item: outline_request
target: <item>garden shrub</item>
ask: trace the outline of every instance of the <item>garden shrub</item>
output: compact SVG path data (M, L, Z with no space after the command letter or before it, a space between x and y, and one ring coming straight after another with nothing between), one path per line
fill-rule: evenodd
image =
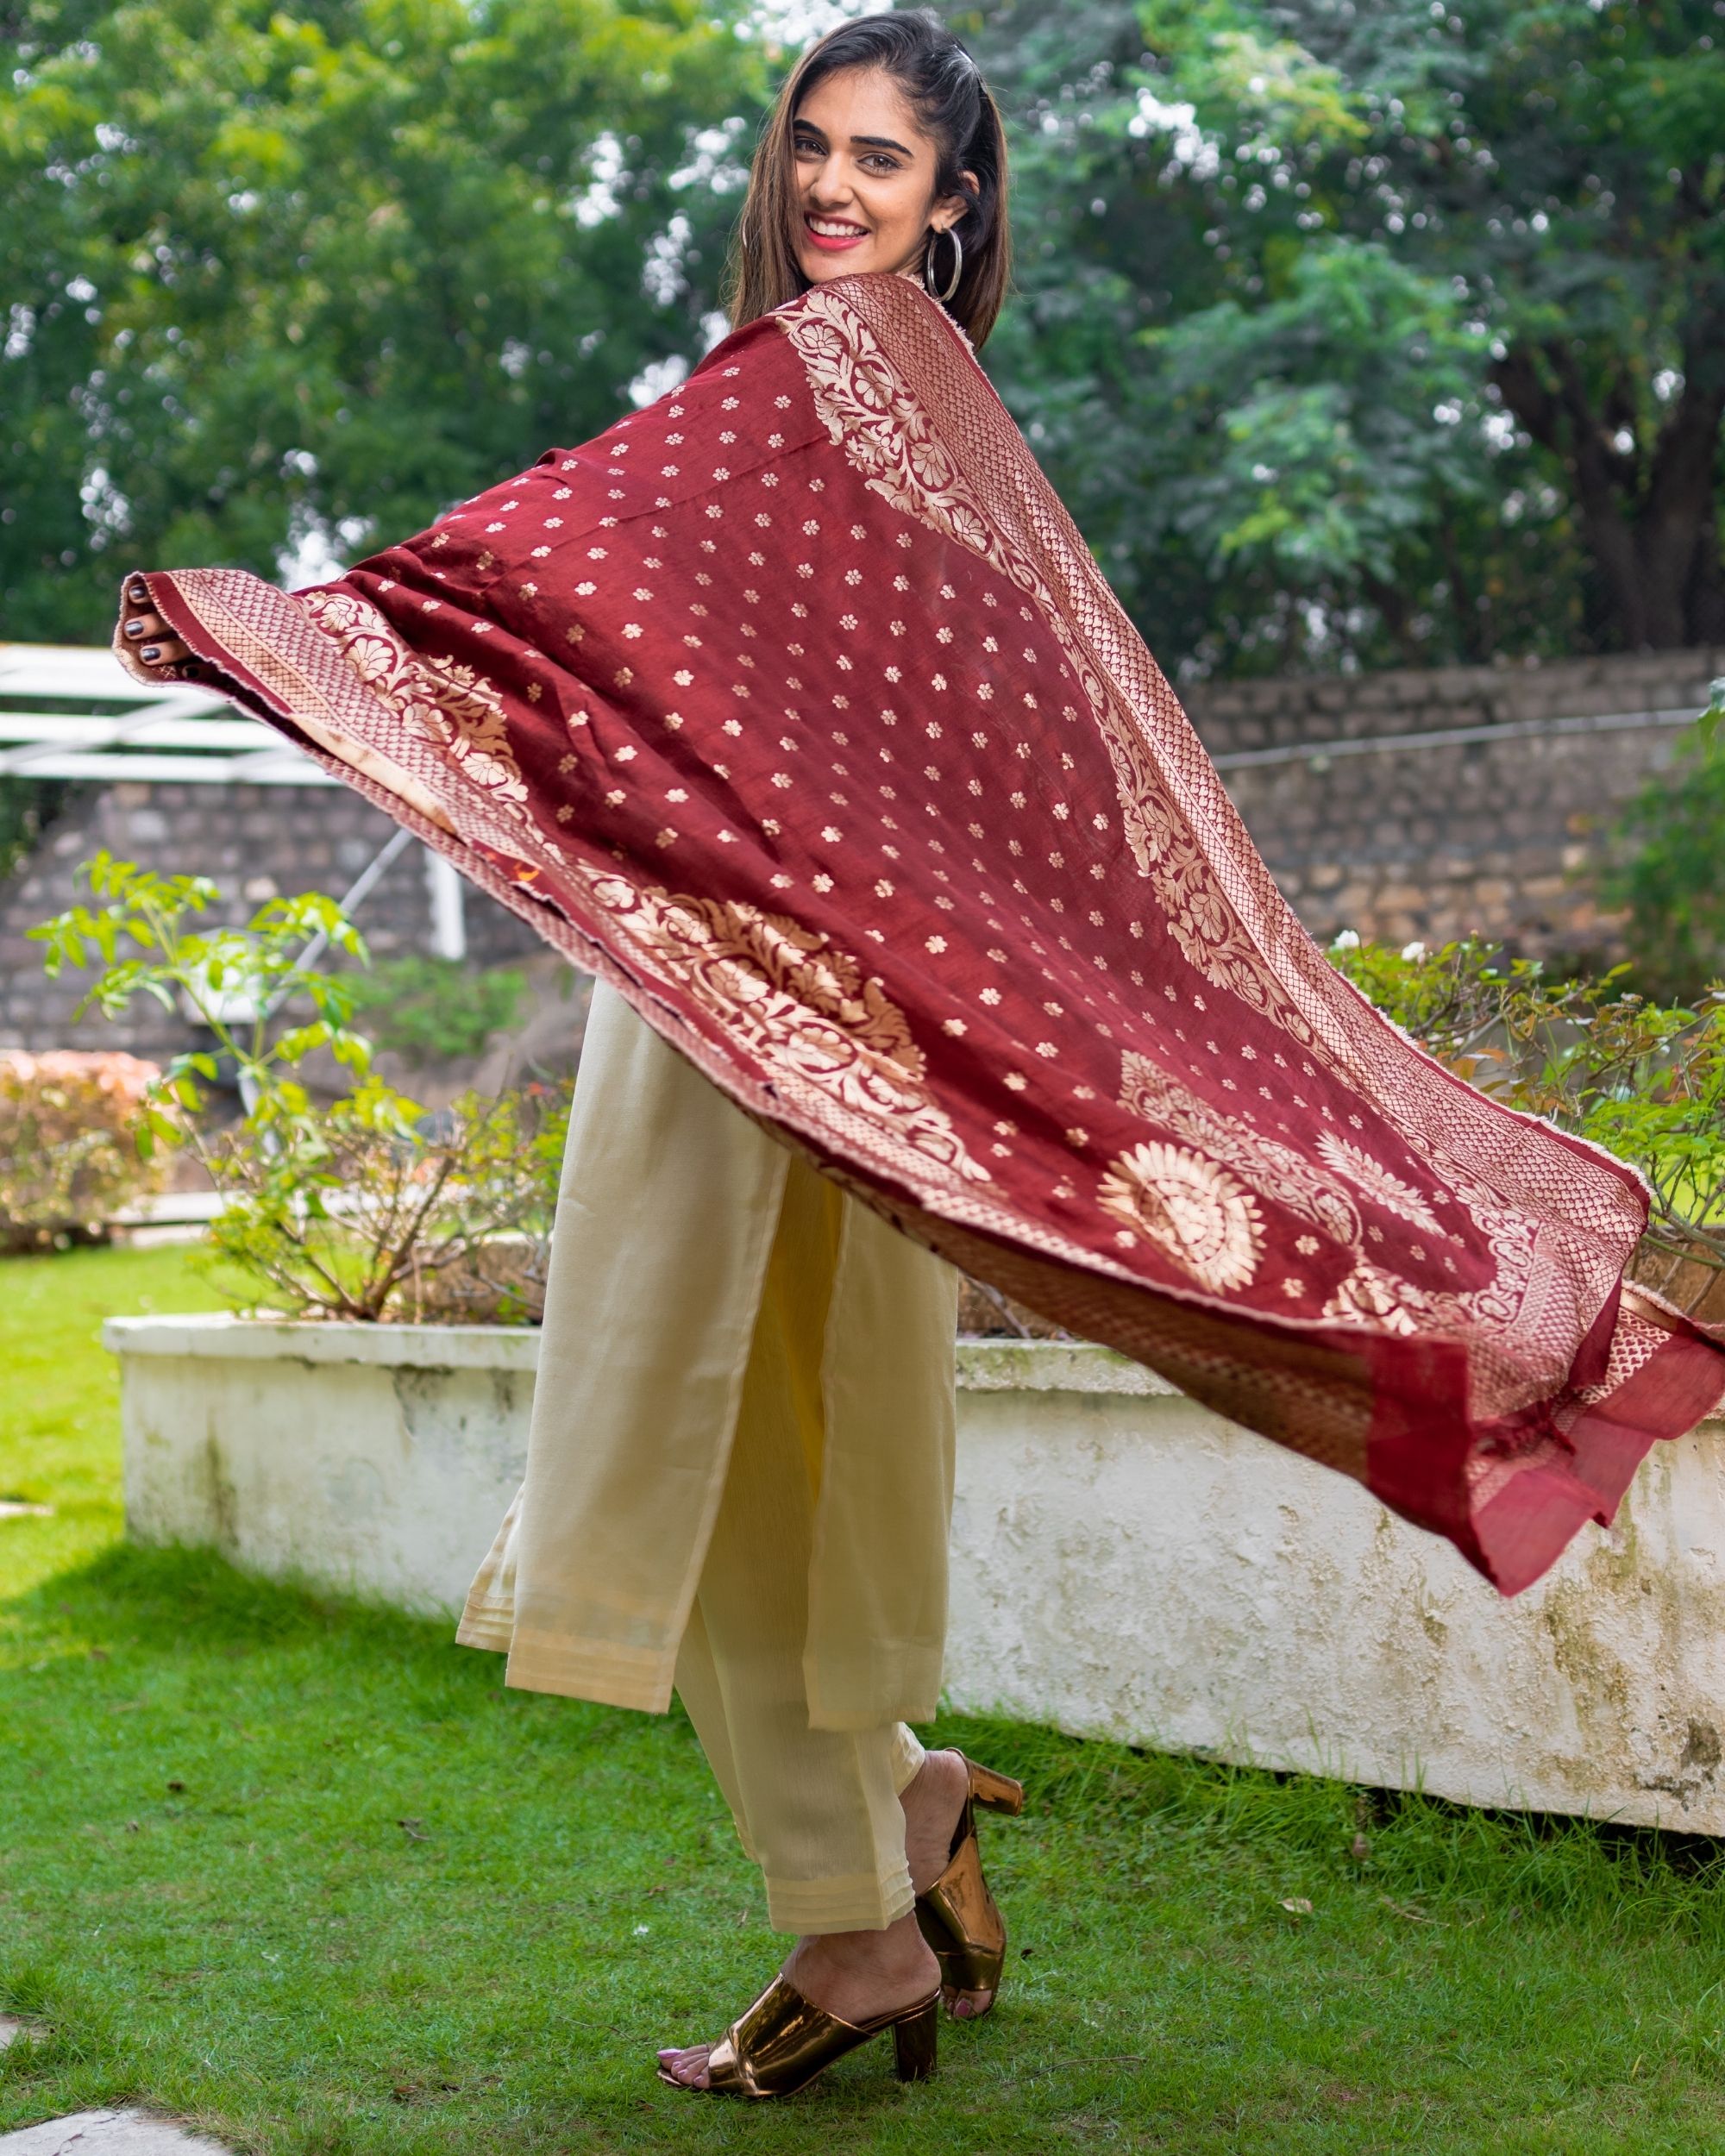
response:
M527 981L524 971L511 967L477 969L455 960L409 954L376 965L352 977L353 1010L363 1017L377 1048L397 1052L414 1067L480 1056L493 1034L514 1024Z
M1399 951L1345 934L1331 947L1331 961L1377 1006L1447 1067L1505 1106L1534 1114L1638 1168L1653 1193L1648 1229L1630 1267L1631 1277L1666 1294L1698 1318L1725 1321L1725 987L1714 988L1689 1005L1661 1005L1627 988L1628 965L1594 978L1547 981L1540 961L1506 958L1498 948L1471 938L1430 951L1416 943Z
M372 1070L372 1043L352 1027L355 975L321 968L324 952L363 967L365 943L333 899L315 893L268 901L242 926L202 929L198 919L221 894L206 878L161 876L103 853L78 871L91 898L31 931L45 946L47 969L92 968L95 976L81 1006L118 1018L141 993L197 1013L210 1047L183 1052L145 1084L137 1125L141 1152L189 1150L226 1201L209 1232L213 1255L249 1273L289 1314L365 1319L460 1318L468 1321L530 1321L543 1314L544 1273L570 1088L534 1084L492 1101L470 1094L433 1115ZM303 1075L309 1057L326 1051L347 1082L333 1101L317 1099ZM212 1113L211 1091L226 1073L236 1080L244 1114L223 1128Z
M242 927L200 931L195 919L219 893L204 879L160 877L103 854L80 869L93 898L31 932L47 944L47 965L97 968L85 1005L119 1016L138 993L190 1004L210 1030L211 1050L187 1051L143 1080L134 1106L141 1149L189 1147L228 1202L210 1230L215 1252L246 1269L290 1313L359 1319L534 1322L543 1314L544 1279L571 1088L532 1085L492 1101L470 1094L432 1115L371 1069L372 1044L351 1027L354 974L318 968L323 950L363 967L365 944L334 901L317 893L268 902ZM1396 950L1344 934L1330 958L1362 993L1445 1065L1507 1106L1539 1116L1634 1164L1651 1188L1651 1219L1631 1273L1703 1319L1725 1320L1725 986L1688 1005L1661 1005L1628 990L1623 966L1595 978L1547 981L1542 965L1472 939ZM973 1282L965 1300L971 1326L1020 1335L1047 1332L1044 1323ZM225 1131L213 1127L206 1099L224 1062L237 1075L246 1113ZM313 1051L328 1050L349 1082L335 1101L316 1100L298 1071Z
M209 1230L213 1252L268 1285L275 1303L298 1315L417 1322L528 1323L543 1318L546 1269L569 1087L536 1084L491 1100L471 1094L431 1117L371 1075L333 1104L319 1106L285 1083L264 1124L248 1122L208 1140L191 1124L191 1139L226 1202Z
M53 1248L101 1238L114 1215L161 1186L161 1163L141 1156L137 1144L151 1086L162 1076L157 1067L125 1053L57 1051L37 1055L16 1052L0 1053L0 1249Z
M1628 854L1603 880L1602 893L1608 904L1627 910L1625 936L1639 981L1653 996L1680 1002L1725 973L1725 678L1713 684L1709 707L1679 747L1670 770L1650 780L1625 813L1617 833Z

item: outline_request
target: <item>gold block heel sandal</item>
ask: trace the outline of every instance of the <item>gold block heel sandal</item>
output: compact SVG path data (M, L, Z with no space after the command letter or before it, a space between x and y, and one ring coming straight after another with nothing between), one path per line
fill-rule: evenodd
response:
M1006 1926L983 1875L975 1814L978 1808L1016 1816L1023 1808L1024 1794L1021 1783L964 1758L969 1785L953 1840L948 1865L938 1880L916 1900L919 1928L941 1963L943 1998L955 2015L960 1993L987 1993L988 1999L963 2018L975 2018L989 2010L1002 1977L1007 1943Z
M691 2091L765 2099L790 2095L807 2086L837 2060L889 2029L894 2036L895 2076L900 2082L925 2081L935 2073L940 1995L937 1992L913 2005L856 2025L831 2015L807 2001L781 1975L734 2023L707 2057L707 2088ZM661 2066L657 2077L674 2087L689 2088Z

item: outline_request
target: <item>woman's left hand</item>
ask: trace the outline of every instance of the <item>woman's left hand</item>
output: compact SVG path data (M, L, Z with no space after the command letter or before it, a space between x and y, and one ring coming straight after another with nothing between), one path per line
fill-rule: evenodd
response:
M135 649L137 658L145 667L166 669L184 661L190 655L186 643L166 630L161 617L150 609L148 587L141 580L134 580L126 586L125 601L128 611L122 617L122 634Z

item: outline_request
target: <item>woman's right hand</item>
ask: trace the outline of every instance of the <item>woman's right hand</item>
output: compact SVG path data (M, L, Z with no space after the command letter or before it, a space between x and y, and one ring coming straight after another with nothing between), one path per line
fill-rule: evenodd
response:
M141 579L129 581L124 594L127 611L122 620L122 634L135 649L137 659L146 668L164 670L185 660L190 655L186 643L166 630L161 617L151 610L148 588Z

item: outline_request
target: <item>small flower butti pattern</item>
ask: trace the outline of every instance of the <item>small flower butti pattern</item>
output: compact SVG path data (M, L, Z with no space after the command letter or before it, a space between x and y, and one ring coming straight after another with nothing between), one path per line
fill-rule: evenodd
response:
M1051 1317L1146 1363L1225 1414L1363 1482L1407 1518L1446 1536L1507 1592L1538 1576L1587 1518L1606 1519L1652 1442L1690 1429L1725 1391L1725 1351L1702 1329L1622 1282L1647 1214L1639 1177L1603 1152L1490 1102L1418 1050L1333 971L1283 900L1175 699L956 327L909 279L877 274L828 282L730 336L678 387L583 446L559 450L329 584L291 596L235 570L150 573L154 605L195 655L189 668L275 724L520 913L579 966L600 973L729 1096L923 1243Z

